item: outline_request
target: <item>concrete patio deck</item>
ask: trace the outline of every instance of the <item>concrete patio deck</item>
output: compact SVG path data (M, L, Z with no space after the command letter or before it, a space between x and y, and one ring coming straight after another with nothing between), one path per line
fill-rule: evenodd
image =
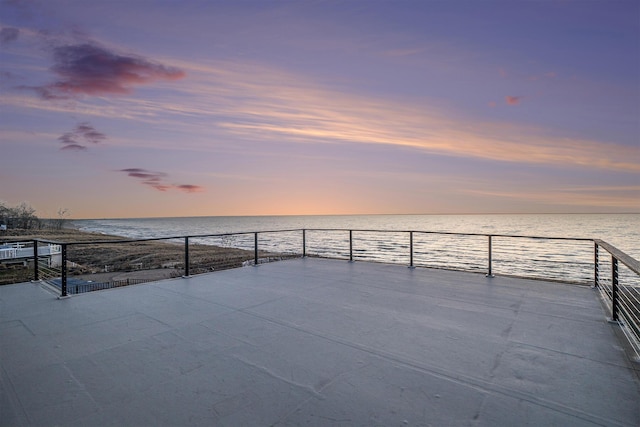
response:
M26 283L0 287L0 426L187 426L191 425L248 426L640 426L640 381L611 324L607 323L596 292L586 287L501 277L487 278L479 274L408 268L402 266L306 258L84 294L61 300L40 284Z

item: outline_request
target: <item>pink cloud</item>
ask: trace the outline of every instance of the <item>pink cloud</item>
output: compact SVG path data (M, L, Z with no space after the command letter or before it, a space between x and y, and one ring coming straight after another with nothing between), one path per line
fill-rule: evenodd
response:
M506 104L509 105L514 106L519 104L523 98L523 96L506 96L505 99Z
M141 57L121 55L94 44L84 43L84 44L61 46L53 49L54 64L52 70L60 79L48 85L33 88L43 99L60 99L71 98L81 95L119 95L131 93L134 86L146 84L159 80L176 80L184 77L185 73L179 69L152 62Z

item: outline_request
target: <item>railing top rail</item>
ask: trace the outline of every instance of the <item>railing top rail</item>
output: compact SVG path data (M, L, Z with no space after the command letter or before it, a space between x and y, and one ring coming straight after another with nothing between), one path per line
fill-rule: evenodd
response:
M223 233L205 234L189 235L169 236L150 238L126 238L119 240L103 240L81 241L77 241L65 242L66 245L80 245L97 244L114 243L116 244L121 243L144 242L149 241L172 240L188 238L198 238L219 237L223 237L239 235L252 235L256 233L272 233L289 232L300 231L303 229L284 229L282 230L269 230L253 231L235 232Z
M639 261L620 250L614 246L602 240L598 239L594 239L594 242L599 246L603 248L634 272L640 276L640 261Z
M393 229L360 229L338 228L301 228L297 229L265 230L222 233L170 236L150 238L124 238L120 240L100 240L63 242L67 245L82 245L112 243L116 244L120 243L143 242L149 241L172 240L188 238L196 238L225 237L237 235L251 235L257 233L262 234L301 231L347 231L377 233L411 233L430 234L445 235L468 236L496 237L513 238L521 238L543 240L585 241L595 241L591 238L562 237L546 236L512 235L508 234L478 233L454 232L413 230ZM54 242L41 239L36 240L48 243L63 244L60 242Z
M337 228L310 228L306 231L345 231L368 232L385 232L408 233L434 234L449 235L470 236L497 237L518 238L522 238L546 240L558 240L581 241L593 241L592 238L560 237L548 236L511 235L507 234L481 233L455 232L433 231L414 230L392 229L383 230L369 229L359 229Z
M52 244L59 245L63 244L63 242L51 240L46 239L36 238L37 239L33 239L32 241L34 240L40 243Z

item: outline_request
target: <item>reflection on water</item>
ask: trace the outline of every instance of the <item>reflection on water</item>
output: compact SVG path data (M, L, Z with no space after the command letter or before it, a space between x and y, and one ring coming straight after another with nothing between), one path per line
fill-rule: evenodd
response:
M351 252L353 259L410 264L410 231L492 234L573 238L597 238L607 241L636 259L640 258L640 214L549 214L545 215L389 215L213 217L82 220L73 222L76 227L86 230L137 238L281 230L297 230L285 233L259 233L260 249L299 254L302 250L302 232L298 229L342 229L334 231L307 230L306 235L306 253L310 255L350 259L349 229L360 230L397 230L398 232L378 232L354 231ZM494 273L582 282L593 281L593 243L589 241L577 241L500 237L492 237L492 268ZM415 266L456 269L468 271L486 272L488 268L488 236L451 235L413 232L413 261ZM253 249L254 234L191 239L195 243Z

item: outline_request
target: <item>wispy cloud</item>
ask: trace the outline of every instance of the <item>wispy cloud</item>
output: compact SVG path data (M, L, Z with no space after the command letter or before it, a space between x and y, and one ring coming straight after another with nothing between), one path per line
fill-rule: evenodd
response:
M428 104L353 94L320 85L298 75L262 65L240 61L220 61L212 63L175 62L179 68L189 73L191 78L160 99L127 97L105 99L99 108L88 102L83 102L83 113L136 121L147 124L160 123L197 134L201 138L183 142L189 149L207 151L213 148L212 141L238 137L261 142L379 144L407 147L429 153L504 162L603 169L639 173L640 169L640 154L636 148L612 142L570 137L541 127L456 117L455 113L444 111ZM29 108L48 109L54 104L26 99ZM6 98L0 102L18 105L22 102L20 98ZM129 142L139 146L152 145L147 139ZM153 141L153 147L159 148L163 141ZM174 149L173 144L165 143L165 148Z
M524 201L531 203L551 205L593 207L598 209L607 208L624 208L634 210L640 208L640 186L622 186L577 186L553 188L547 188L543 190L531 190L521 189L512 191L506 190L491 190L469 189L463 191L467 193L484 196L495 197Z
M554 165L564 167L591 167L621 171L640 172L640 154L636 148L609 142L568 137L561 134L555 134L544 128L507 123L469 120L425 104L417 105L412 103L339 92L304 81L297 76L258 66L250 67L245 64L224 64L224 66L195 68L190 71L193 83L180 88L190 95L190 113L212 116L218 127L230 133L251 139L299 142L374 144L403 146L437 154L529 164ZM262 76L258 82L248 69ZM512 103L518 101L523 97L513 97Z
M73 98L84 95L98 96L103 95L120 95L132 93L134 86L146 84L159 80L174 80L182 78L186 75L182 70L151 61L139 56L125 55L117 53L95 44L86 43L53 47L54 66L50 69L59 77L55 82L42 86L32 87L43 99L64 99Z
M171 184L166 181L168 174L162 172L152 171L140 168L128 168L119 170L119 172L125 173L130 177L138 179L141 184L148 186L157 190L163 192L173 189L188 193L200 192L204 191L204 187L198 185L188 184Z
M62 150L79 151L83 151L87 149L86 143L96 144L106 139L106 135L98 131L88 122L81 122L74 129L58 137L58 141L63 144Z

